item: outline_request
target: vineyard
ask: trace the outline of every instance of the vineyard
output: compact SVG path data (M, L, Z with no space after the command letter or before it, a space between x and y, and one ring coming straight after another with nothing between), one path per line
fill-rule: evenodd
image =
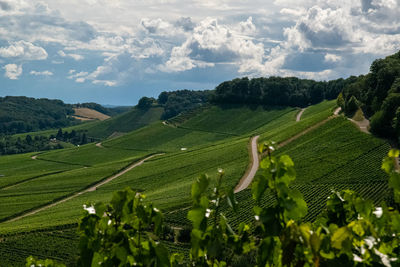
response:
M342 117L332 118L335 101L325 102L307 108L299 123L294 120L299 109L291 108L272 109L263 107L219 107L211 106L203 108L176 120L174 125L166 125L156 119L156 109L143 120L151 123L117 138L104 140L100 145L92 144L38 154L35 160L31 158L34 154L0 157L0 182L0 229L0 256L7 267L13 262L22 263L26 255L61 259L65 262L72 262L76 254L77 240L73 228L64 229L64 225L76 225L82 213L82 204L101 201L109 203L112 192L129 187L146 195L146 201L150 201L163 210L167 224L180 229L189 225L186 215L191 204L190 189L193 179L206 172L214 182L219 168L225 170L224 188L232 188L237 184L249 165L248 144L250 135L261 134L260 140L273 140L281 142L322 121L327 121L320 126L281 148L277 153L290 155L295 163L297 176L294 186L302 192L310 208L306 220L315 220L333 189L351 188L378 203L387 198L388 191L385 177L380 170L381 161L390 146L384 141L360 132L355 126ZM65 202L12 222L8 219L81 191L123 169L130 164L157 152L164 152L132 170L91 192L87 192ZM226 210L227 217L236 226L239 221L249 221L253 219L251 210L242 208L239 215ZM174 251L188 253L188 243L168 241L165 245ZM250 190L244 190L236 195L242 207L252 204ZM267 193L262 202L266 206L273 205L274 197ZM105 126L99 133L108 131ZM111 124L113 119L103 121ZM60 246L64 250L56 251Z

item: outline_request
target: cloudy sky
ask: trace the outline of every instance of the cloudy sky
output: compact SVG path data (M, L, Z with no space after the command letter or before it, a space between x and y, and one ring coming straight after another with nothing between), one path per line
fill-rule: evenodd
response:
M277 75L282 76L294 76L324 80L366 73L373 59L392 54L400 49L400 0L270 0L100 0L0 0L0 96L11 95L25 95L35 97L59 98L69 103L92 101L104 104L135 105L141 96L157 96L162 90L191 89L212 89L222 81L243 76L253 77Z

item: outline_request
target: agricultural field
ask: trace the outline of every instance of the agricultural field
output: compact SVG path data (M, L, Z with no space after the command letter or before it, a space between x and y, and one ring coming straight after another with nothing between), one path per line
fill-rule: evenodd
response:
M139 157L143 157L149 153L149 152L138 150L132 150L115 148L92 143L83 146L60 150L55 151L45 152L37 156L38 159L57 162L68 164L73 164L85 166L91 166L105 163L109 163L124 160L132 160Z
M298 111L283 116L274 122L274 124L267 125L257 130L260 135L260 141L271 140L279 143L290 138L298 133L303 131L312 126L326 119L332 115L335 107L336 107L336 101L324 101L320 103L313 106L308 107L304 112L299 122L294 121Z
M187 121L181 124L180 127L193 130L212 131L222 133L226 133L234 135L241 135L254 132L257 129L272 122L289 113L295 110L294 108L286 107L281 108L277 107L245 106L230 105L228 106L213 106Z
M88 136L99 140L104 139L110 136L114 133L127 133L135 130L160 120L163 109L162 107L153 107L147 110L142 110L135 108L111 118L101 121L91 121L79 124L74 126L63 128L63 131L67 131L69 132L73 130L78 131L87 131ZM17 134L12 137L17 138L25 138L27 134L31 135L32 137L37 136L48 136L57 134L57 128L52 130L41 131L29 133Z
M325 206L327 198L334 190L352 189L365 198L373 200L376 205L385 200L390 200L390 192L387 185L387 177L380 167L383 159L391 147L385 141L361 132L349 121L343 117L333 119L316 129L304 135L278 150L277 155L288 154L294 161L297 177L293 187L302 192L309 207L308 213L305 220L310 221L314 220ZM252 210L241 208L239 214L234 214L226 207L228 216L235 226L242 221L250 222L253 218ZM247 189L237 194L238 201L242 207L254 205L251 195L251 190ZM274 199L272 195L267 193L264 198L262 203L266 206L272 205Z
M377 202L387 198L387 182L380 168L380 162L390 147L386 142L361 132L343 117L331 118L336 103L330 100L307 108L299 122L295 121L299 108L285 108L274 110L258 107L206 107L174 124L164 124L157 118L155 109L144 119L141 127L120 137L103 141L100 145L92 144L36 154L0 157L0 190L0 238L0 257L6 257L6 266L15 260L22 262L16 255L23 257L30 254L73 262L78 240L71 227L77 224L83 211L82 205L100 201L108 203L114 191L129 187L146 195L146 201L151 201L164 212L168 224L180 227L187 225L186 213L191 204L190 187L195 178L205 172L214 180L220 167L225 170L224 183L225 188L234 188L244 173L249 163L248 147L250 135L261 134L260 141L273 140L280 143L318 123L324 121L320 126L286 145L275 153L288 154L294 159L298 178L294 186L301 191L310 207L306 220L313 220L321 210L332 189L350 188ZM57 205L12 222L8 219L81 191L121 170L131 163L160 152L165 154L159 155L93 191L87 192ZM235 226L240 220L248 221L252 219L252 210L245 207L252 204L251 193L248 189L236 194L242 208L240 215L225 211ZM101 137L110 132L113 127L107 128L104 123L115 120L114 118L101 122L85 124L94 126ZM187 251L187 245L167 242L167 246L177 251ZM262 203L269 206L274 200L268 193ZM66 247L64 252L56 252L55 246ZM33 246L35 242L42 245Z

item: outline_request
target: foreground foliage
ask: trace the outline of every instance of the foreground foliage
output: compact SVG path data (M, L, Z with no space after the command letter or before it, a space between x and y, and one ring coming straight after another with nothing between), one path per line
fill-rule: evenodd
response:
M336 266L340 264L347 266L397 266L400 262L400 216L398 206L400 202L400 173L395 167L395 161L399 154L398 150L391 150L383 162L382 168L389 176L389 185L393 189L395 205L390 207L383 203L381 207L374 207L372 202L361 198L350 190L335 192L328 198L325 212L313 223L302 221L307 212L307 206L300 192L290 186L296 177L293 161L287 155L277 156L273 154L276 144L267 142L260 145L259 152L267 156L259 163L262 171L255 179L252 186L252 195L257 204L253 208L255 221L253 225L242 224L235 230L230 226L221 209L221 203L226 201L233 210L237 210L238 206L232 190L226 190L223 186L224 171L219 170L219 176L213 189L209 190L210 180L206 175L200 176L192 186L191 192L193 207L188 213L188 218L192 223L190 259L190 266L224 266L238 265L242 262L258 266ZM163 216L154 206L143 201L144 196L129 189L115 193L110 205L100 204L85 206L86 213L79 224L81 257L79 261L79 266L180 266L186 264L182 255L176 253L171 255L163 244L165 229L162 222ZM259 202L267 190L274 194L276 201L272 207L262 208ZM40 262L30 257L26 266L63 266L49 260Z

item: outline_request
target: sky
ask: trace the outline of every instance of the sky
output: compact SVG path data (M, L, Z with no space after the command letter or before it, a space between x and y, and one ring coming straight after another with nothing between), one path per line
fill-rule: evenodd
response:
M213 89L221 82L238 77L294 76L319 80L327 80L367 73L373 60L398 52L400 46L400 0L270 0L230 0L26 0L0 0L0 96L19 95L60 99L67 103L90 102L115 105L135 105L142 96L157 97L160 92L183 89Z

